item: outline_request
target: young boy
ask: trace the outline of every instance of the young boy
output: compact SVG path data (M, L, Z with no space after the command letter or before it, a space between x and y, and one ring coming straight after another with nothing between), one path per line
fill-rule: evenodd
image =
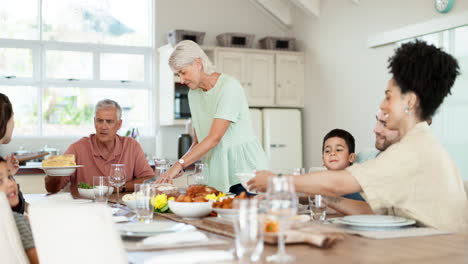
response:
M32 263L38 263L38 259L32 234L30 225L26 218L21 214L14 212L12 212L19 232L21 237L22 243L31 264ZM17 206L19 203L18 191L18 187L12 176L9 171L7 161L0 156L0 192L4 192L12 208Z
M355 141L353 136L347 131L340 129L334 129L325 135L322 147L322 157L323 165L329 170L342 170L352 165L356 158L355 149ZM325 201L328 206L345 215L356 214L371 214L373 213L369 205L362 198L359 193L342 196L344 197L325 197Z

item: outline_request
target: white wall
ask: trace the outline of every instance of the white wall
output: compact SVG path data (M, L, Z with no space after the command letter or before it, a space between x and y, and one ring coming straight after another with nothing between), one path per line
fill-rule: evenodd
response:
M167 43L165 33L174 29L182 29L206 32L205 39L203 45L208 46L216 46L216 35L227 32L234 32L255 34L254 42L257 44L258 40L267 35L276 36L288 36L288 32L284 31L274 22L258 9L248 0L156 0L156 46L159 47ZM158 156L173 159L177 158L177 145L178 135L184 132L184 127L179 126L177 127L162 127L158 133L159 141L162 146L157 146Z
M341 128L347 130L355 136L357 151L373 146L374 138L372 131L375 119L375 114L382 99L387 80L390 76L387 72L387 58L393 54L393 46L389 45L373 49L367 47L367 40L369 36L409 25L426 21L431 19L458 14L468 11L468 1L456 1L454 7L450 13L445 15L437 13L433 6L433 1L423 0L361 0L357 6L350 0L321 0L320 18L308 17L301 10L295 9L293 16L293 36L298 39L300 49L306 53L306 106L304 110L304 149L305 153L304 164L308 166L316 166L321 165L321 147L323 136L330 130L334 128Z

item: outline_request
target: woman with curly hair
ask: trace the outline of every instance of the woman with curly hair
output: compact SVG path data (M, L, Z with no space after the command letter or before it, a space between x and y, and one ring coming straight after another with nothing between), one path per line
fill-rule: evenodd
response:
M380 106L382 113L381 120L389 130L398 130L401 137L400 141L392 145L373 160L351 166L342 171L325 171L294 177L296 190L300 192L314 193L337 197L336 202L341 202L339 196L350 193L363 191L366 199L374 213L396 215L417 220L418 224L455 232L468 233L468 202L459 170L452 159L429 128L426 120L430 120L450 91L459 72L458 63L452 56L433 46L421 41L402 44L389 60L389 69L392 77L388 82L384 98ZM267 178L275 174L263 170L249 183L261 190L265 189Z

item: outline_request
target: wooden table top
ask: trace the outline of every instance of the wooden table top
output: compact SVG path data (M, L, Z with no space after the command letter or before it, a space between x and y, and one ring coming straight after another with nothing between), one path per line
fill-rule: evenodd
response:
M324 249L305 244L286 245L286 251L297 258L293 263L344 263L348 264L355 263L363 264L396 263L400 264L405 263L417 264L436 263L468 263L468 235L455 234L415 237L388 239L375 239L365 238L349 234L345 234L345 239L337 243L331 248ZM233 239L226 237L222 237L230 242L227 245L214 247L165 250L157 250L149 252L129 252L129 256L141 254L145 258L162 254L192 251L197 251L201 249L224 249L228 250L234 248L234 243ZM265 263L265 257L274 254L277 249L276 245L265 244L264 250L261 263ZM159 216L155 216L155 221L159 221L163 218Z

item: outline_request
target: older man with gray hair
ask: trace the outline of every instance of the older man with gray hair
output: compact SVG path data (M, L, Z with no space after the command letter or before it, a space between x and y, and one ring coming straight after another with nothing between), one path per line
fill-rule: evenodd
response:
M94 123L96 132L88 137L84 137L74 143L66 150L65 154L74 154L76 158L76 163L85 167L78 168L76 172L69 177L46 176L45 183L47 191L54 193L59 191L69 183L72 193L76 194L78 183L83 182L92 185L93 176L105 175L109 175L111 164L125 164L126 182L122 188L123 191L133 191L135 183L141 183L145 180L154 177L154 173L146 159L140 144L131 138L117 135L117 131L121 128L122 124L121 116L122 110L118 103L112 100L106 99L98 102L95 109Z

